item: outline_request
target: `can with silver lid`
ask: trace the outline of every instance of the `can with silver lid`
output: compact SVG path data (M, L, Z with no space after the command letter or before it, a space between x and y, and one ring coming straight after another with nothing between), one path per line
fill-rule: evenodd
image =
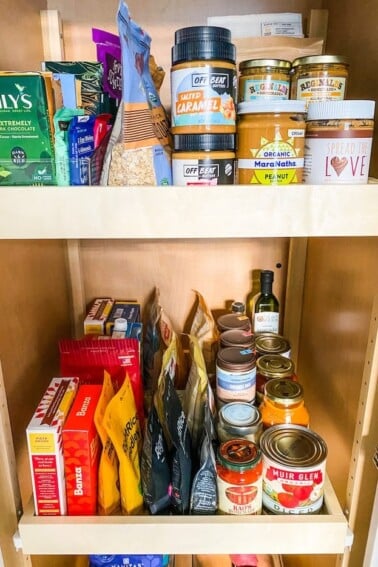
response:
M264 429L279 424L294 424L309 427L309 413L304 403L303 394L303 388L299 383L286 378L275 378L270 380L265 384L263 400L259 408L260 409L263 426Z
M346 58L342 56L328 55L314 55L310 56L306 56L295 59L292 63L291 89L290 98L305 101L307 106L310 101L321 100L331 100L335 101L344 99L346 92L349 66Z
M364 184L368 182L370 160L373 138L375 101L369 100L353 100L333 101L311 102L308 108L305 152L304 161L304 182L310 184Z
M253 403L255 399L256 381L256 368L254 352L250 349L242 349L235 347L228 347L219 349L216 364L216 391L217 399L222 402L241 401Z
M256 100L261 99L287 100L289 98L290 84L290 77L291 61L276 59L252 59L239 62L239 69L240 73L239 78L239 102Z
M265 391L265 386L267 382L273 379L282 378L294 380L297 380L294 363L291 359L277 354L268 354L259 357L256 361L256 395L259 402L262 401Z
M218 414L217 430L219 441L222 442L237 438L244 438L254 443L258 444L259 439L262 431L262 424L260 411L254 405L243 402L230 402L220 408Z
M278 425L265 430L260 439L260 446L263 456L263 506L266 511L275 514L308 514L317 513L321 510L323 503L323 494L326 469L327 445L320 435L308 428L296 425Z
M280 335L273 333L259 333L255 335L256 357L268 354L277 354L285 357L290 359L291 353L291 346L289 341L284 337Z

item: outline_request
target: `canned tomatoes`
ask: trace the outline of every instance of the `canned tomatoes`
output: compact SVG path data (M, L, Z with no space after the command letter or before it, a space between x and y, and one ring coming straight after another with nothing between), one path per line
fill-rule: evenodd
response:
M296 425L277 425L265 430L260 439L260 446L263 457L263 507L268 513L279 514L310 514L319 512L323 504L323 491L325 475L327 448L325 441L315 432L305 427Z
M242 515L251 514L260 514L262 507L262 467L261 452L256 444L245 439L232 439L220 445L218 452L217 467L217 480L219 504L219 511L226 514Z

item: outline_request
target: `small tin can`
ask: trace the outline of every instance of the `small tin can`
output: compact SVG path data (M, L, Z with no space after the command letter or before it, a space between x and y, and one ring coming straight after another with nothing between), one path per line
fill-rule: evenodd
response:
M327 446L324 440L314 431L302 426L292 425L278 425L265 430L260 439L260 446L263 457L263 507L268 513L279 514L307 514L318 513L322 507L323 503L324 482L326 469Z
M226 347L218 351L216 366L216 391L217 399L223 402L237 401L254 402L256 389L256 368L254 352L250 349L242 349L235 347Z
M279 378L270 380L265 384L263 400L259 408L260 409L263 426L264 429L279 424L294 424L308 427L309 423L309 414L304 402L302 385L287 378Z
M262 401L265 391L264 389L267 382L272 379L279 378L286 378L294 380L297 380L294 364L292 360L281 355L275 354L268 354L259 357L256 361L256 394L259 402Z
M221 332L232 329L251 330L251 323L247 315L240 313L226 313L219 316L216 321L218 329Z
M246 101L251 101L261 99L287 100L289 98L290 86L290 77L291 61L275 59L252 59L240 62L239 67L240 74L239 77L239 102Z
M221 444L218 451L217 466L218 507L220 512L226 514L243 515L260 514L262 507L262 463L261 452L257 445L245 439L233 439Z
M256 356L258 357L263 355L270 354L275 354L283 356L289 358L291 357L291 346L289 341L284 337L280 335L273 333L258 333L255 337Z
M237 347L243 349L247 348L254 351L255 347L255 341L254 334L250 330L230 329L229 330L222 332L219 339L221 348L230 347Z
M258 444L259 439L262 432L262 424L260 410L251 404L243 402L231 402L226 404L219 409L217 427L218 438L221 443L236 438L243 438Z
M292 66L291 89L290 98L305 101L307 106L310 101L329 100L337 101L344 100L346 92L349 70L349 66L346 58L342 56L332 55L312 55L298 58L293 61Z

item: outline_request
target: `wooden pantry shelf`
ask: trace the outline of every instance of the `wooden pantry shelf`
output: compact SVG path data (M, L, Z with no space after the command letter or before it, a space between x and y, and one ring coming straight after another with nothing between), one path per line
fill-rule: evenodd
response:
M102 517L98 516L82 517L38 517L33 515L33 504L30 503L19 524L19 533L23 552L27 554L77 554L102 553L159 554L163 553L180 554L227 554L231 553L284 554L296 553L301 554L341 554L351 543L347 521L338 502L332 486L327 476L325 483L325 513L317 515L291 515L229 516L225 515L205 516L122 516Z
M290 237L311 236L370 236L378 234L378 182L366 185L312 186L305 185L278 187L233 186L211 187L126 187L122 188L96 187L0 187L0 239L121 238L145 239L198 238Z

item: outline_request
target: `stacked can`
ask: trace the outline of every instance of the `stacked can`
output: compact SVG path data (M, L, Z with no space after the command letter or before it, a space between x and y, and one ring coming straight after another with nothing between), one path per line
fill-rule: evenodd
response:
M226 185L235 183L235 146L237 79L236 68L236 48L231 42L231 33L229 29L212 26L193 26L180 29L175 32L175 43L172 50L171 87L172 119L172 130L174 151L172 157L173 185Z

